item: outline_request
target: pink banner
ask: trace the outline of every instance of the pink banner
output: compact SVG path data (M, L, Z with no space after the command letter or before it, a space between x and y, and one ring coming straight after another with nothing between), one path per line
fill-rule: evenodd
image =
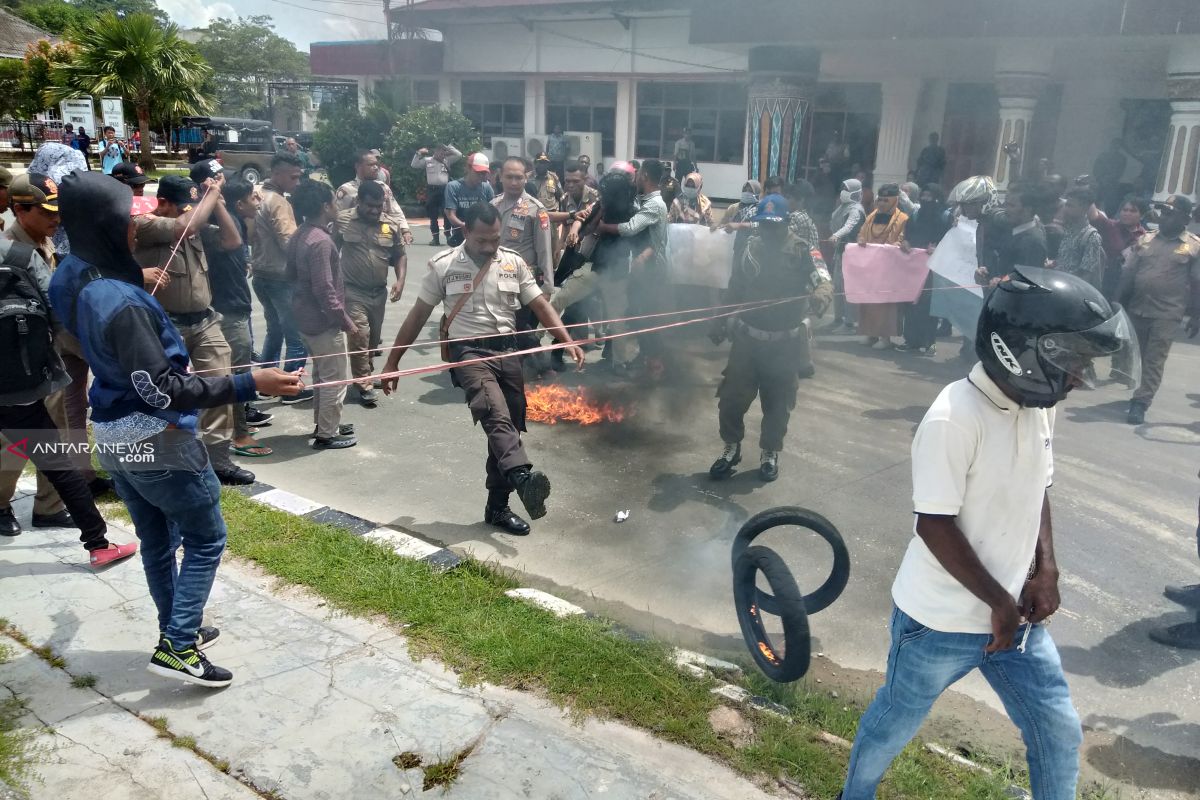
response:
M842 258L842 267L847 301L855 304L910 303L917 300L924 286L928 273L928 255L924 249L915 249L907 254L894 245L860 245L852 243L846 246Z

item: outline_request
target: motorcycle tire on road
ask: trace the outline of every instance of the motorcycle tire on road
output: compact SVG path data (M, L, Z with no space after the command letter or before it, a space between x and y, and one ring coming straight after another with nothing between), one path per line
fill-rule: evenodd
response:
M794 682L808 672L811 658L811 644L808 617L803 599L793 577L778 554L768 548L751 545L742 551L734 567L734 598L739 624L747 646L756 664L770 680L780 683ZM783 624L784 652L782 657L766 632L757 598L760 593L756 586L757 573L762 571L773 594L773 600Z
M750 518L737 533L733 542L732 557L735 567L740 556L759 535L773 528L788 525L806 528L816 533L828 542L833 552L833 564L830 574L823 584L803 598L807 614L815 614L830 606L840 597L848 582L850 570L850 556L841 534L831 522L816 512L798 507L779 507L762 512ZM767 613L779 614L779 608L774 597L758 590L757 604Z

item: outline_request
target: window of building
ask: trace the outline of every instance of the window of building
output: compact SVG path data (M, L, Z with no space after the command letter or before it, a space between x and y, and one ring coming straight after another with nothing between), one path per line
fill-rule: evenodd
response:
M617 86L615 82L571 81L546 81L546 122L547 132L553 131L556 126L561 126L564 131L599 132L602 138L602 152L605 157L615 156L615 141Z
M437 106L440 102L440 89L438 80L413 80L413 103L417 106Z
M742 163L744 156L748 94L746 85L738 83L640 81L638 85L635 153L637 158L672 158L675 141L681 137L685 128L690 128L698 162Z
M398 112L402 112L411 106L435 106L439 104L439 85L437 80L425 80L405 78L376 79L373 90L374 100Z
M501 136L510 137L524 137L525 91L524 82L519 80L493 81L463 80L461 86L462 113L472 121L483 137Z

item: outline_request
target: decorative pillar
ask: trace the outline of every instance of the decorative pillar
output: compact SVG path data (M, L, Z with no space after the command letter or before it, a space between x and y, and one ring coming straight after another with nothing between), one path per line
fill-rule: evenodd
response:
M1171 103L1172 113L1155 189L1155 199L1164 199L1174 193L1196 198L1198 159L1200 155L1200 53L1196 52L1200 44L1200 37L1189 37L1185 40L1173 43L1168 59L1168 74L1167 93Z
M918 77L888 79L883 82L881 116L874 172L874 187L892 183L900 184L907 180L914 125L922 82Z
M749 54L750 81L748 109L748 177L762 182L772 175L779 175L790 182L802 176L801 135L810 99L815 89L821 56L818 50L781 46L754 47Z
M1053 54L1051 46L1041 40L1011 44L998 50L996 58L995 80L999 106L999 126L992 174L998 189L1005 190L1011 182L1019 178L1024 166L1030 128L1039 97L1048 80Z

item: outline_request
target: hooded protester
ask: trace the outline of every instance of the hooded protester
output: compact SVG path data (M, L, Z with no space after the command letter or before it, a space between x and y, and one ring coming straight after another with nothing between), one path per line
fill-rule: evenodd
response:
M696 171L686 176L681 187L679 196L672 202L668 219L669 223L697 224L711 227L713 223L711 201L702 193L703 183L703 177Z
M875 208L867 218L859 234L857 242L861 247L870 244L885 245L899 245L904 239L904 233L909 217L898 208L900 190L897 184L887 184L880 187L876 197ZM900 334L900 303L871 303L862 305L859 310L860 316L859 332L866 337L864 343L876 349L889 349L895 345L891 338Z
M932 182L920 190L917 211L906 226L901 250L923 249L931 253L950 228L950 218L946 208L942 186ZM938 321L931 313L933 273L926 277L925 287L916 301L904 308L904 344L897 346L897 350L928 356L934 355Z
M842 183L837 205L832 214L830 227L833 232L829 238L834 247L833 272L835 299L834 333L855 334L858 313L857 306L846 302L844 277L842 270L842 256L846 241L856 240L867 215L862 205L863 189L861 181L851 178Z
M206 378L189 371L190 361L183 340L158 301L144 290L142 268L132 255L131 189L99 172L76 172L64 177L60 201L63 220L73 244L73 253L60 264L50 284L50 303L79 341L95 375L90 392L94 436L101 460L129 511L142 546L142 558L149 590L157 608L160 640L146 669L156 674L209 687L228 686L233 674L208 662L198 648L219 635L215 628L201 628L202 615L225 544L226 531L219 504L220 486L197 434L198 409L250 401L256 393L294 396L302 388L299 378L276 369ZM177 564L176 551L181 544L185 553Z

